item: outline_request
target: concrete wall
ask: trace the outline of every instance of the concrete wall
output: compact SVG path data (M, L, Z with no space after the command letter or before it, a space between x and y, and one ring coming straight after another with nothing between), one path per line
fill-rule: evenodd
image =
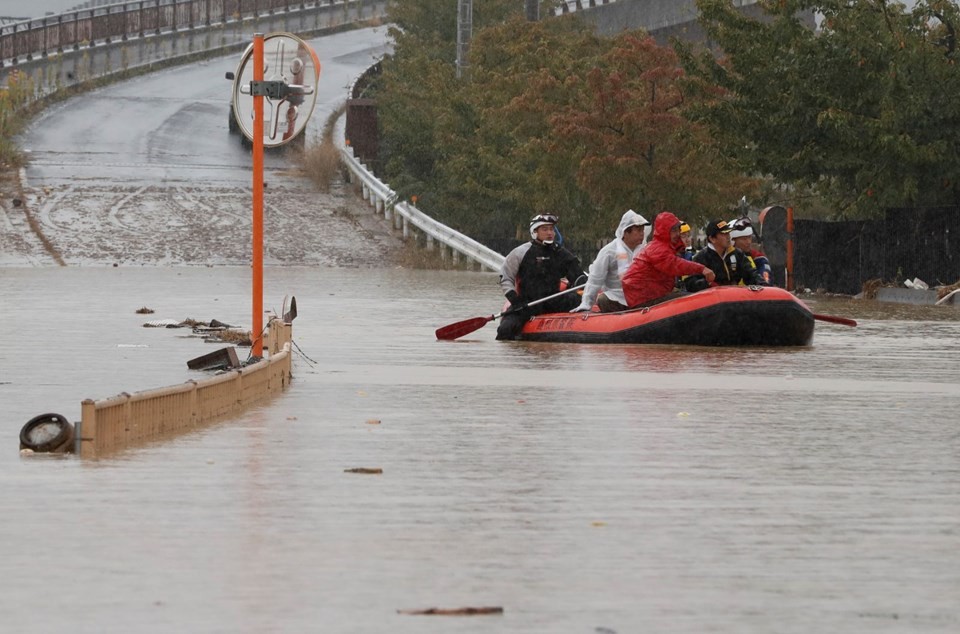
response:
M582 18L596 24L597 32L603 35L614 35L622 31L641 28L652 31L695 21L698 13L694 0L617 0L617 2L588 9L578 13ZM753 5L756 0L747 2Z

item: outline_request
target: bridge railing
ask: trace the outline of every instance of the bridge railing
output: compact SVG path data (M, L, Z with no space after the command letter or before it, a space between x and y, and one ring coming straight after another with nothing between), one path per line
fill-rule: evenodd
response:
M265 15L324 7L364 4L364 0L314 0L309 2L302 0L142 0L137 2L117 3L0 25L0 67L63 52L70 49L77 50L81 47L201 27L207 27Z
M410 203L398 200L398 194L375 176L354 154L352 147L344 145L341 150L342 161L350 173L352 182L359 182L364 200L368 200L377 212L383 213L386 218L394 220L394 227L401 230L405 239L410 237L412 228L422 232L426 238L427 249L432 248L434 244L439 244L441 249L449 249L455 263L462 257L479 265L481 270L498 271L503 263L504 256L469 237L460 233L425 214Z

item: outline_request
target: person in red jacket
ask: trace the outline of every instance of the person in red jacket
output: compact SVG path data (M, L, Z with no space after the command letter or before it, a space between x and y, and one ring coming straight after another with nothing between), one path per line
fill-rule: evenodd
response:
M629 307L654 304L669 298L675 286L676 278L688 275L704 275L708 283L715 279L714 272L709 268L678 256L677 252L683 245L680 239L680 231L681 221L671 212L661 212L655 218L652 239L642 251L637 254L622 280L624 295Z

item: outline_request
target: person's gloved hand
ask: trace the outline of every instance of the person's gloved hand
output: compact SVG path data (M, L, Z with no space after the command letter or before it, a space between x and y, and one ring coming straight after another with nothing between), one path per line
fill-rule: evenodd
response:
M686 278L683 283L686 290L691 293L700 291L709 288L709 284L704 275L697 274L691 275Z
M587 307L582 305L579 306L569 311L571 313L587 312L591 311L591 307Z
M515 290L509 290L505 295L506 299L510 302L511 309L515 309L519 308L523 304L518 294Z

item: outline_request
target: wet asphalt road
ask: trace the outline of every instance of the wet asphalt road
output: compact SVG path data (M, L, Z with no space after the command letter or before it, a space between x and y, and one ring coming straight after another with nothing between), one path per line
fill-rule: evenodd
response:
M249 263L252 196L252 159L237 135L228 133L227 122L231 85L223 76L239 62L239 54L158 72L71 98L37 116L19 140L30 162L20 173L23 205L13 207L11 195L0 201L0 265L228 265ZM367 217L373 213L343 182L336 181L329 193L320 193L300 172L301 159L295 150L269 153L264 159L265 203L265 264L286 265L377 266L383 263L384 253L398 244ZM351 82L388 50L385 26L346 32L310 41L322 62L316 109L306 129L308 146L319 143L320 131L333 112L345 102Z

